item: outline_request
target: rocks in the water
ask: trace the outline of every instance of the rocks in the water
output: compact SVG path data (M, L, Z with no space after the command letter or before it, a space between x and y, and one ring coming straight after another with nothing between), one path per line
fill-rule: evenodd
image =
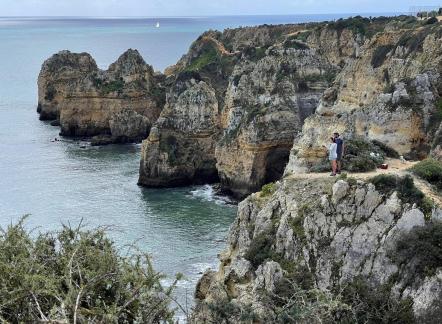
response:
M208 183L216 181L218 177L215 165L215 139L218 132L217 124L218 112L218 103L215 92L207 83L190 78L191 79L178 80L174 87L170 90L166 104L160 117L153 127L150 136L143 142L142 149L139 183L143 185L159 187L183 185L191 183Z
M138 142L147 137L150 127L159 115L165 95L161 85L159 84L151 66L147 65L137 50L128 50L114 63L105 71L99 70L95 62L90 55L85 53L77 54L63 51L46 60L39 75L39 102L38 109L41 119L58 119L61 127L61 134L65 136L86 137L110 135L113 142Z

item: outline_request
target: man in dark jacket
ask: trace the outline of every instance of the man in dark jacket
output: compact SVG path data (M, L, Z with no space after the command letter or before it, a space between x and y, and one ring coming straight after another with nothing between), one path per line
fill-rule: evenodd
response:
M340 174L341 172L342 164L342 160L344 152L344 143L342 139L340 138L340 134L336 132L334 134L335 142L337 145L337 173Z

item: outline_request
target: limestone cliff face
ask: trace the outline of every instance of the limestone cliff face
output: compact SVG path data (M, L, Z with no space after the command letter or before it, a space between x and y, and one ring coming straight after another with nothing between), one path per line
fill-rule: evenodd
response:
M410 29L391 28L377 34L369 41L359 48L357 56L346 64L332 87L326 90L314 115L306 120L301 134L295 141L288 170L294 172L305 170L323 158L323 150L321 146L325 144L330 134L337 130L348 138L359 136L372 140L377 140L389 146L407 158L414 159L427 156L432 148L437 153L440 140L439 131L440 119L438 110L440 105L442 77L442 27L437 24Z
M45 62L39 77L39 110L41 119L60 119L61 134L67 136L83 136L108 135L109 141L116 142L140 141L148 135L150 127L159 115L164 98L163 91L157 81L151 66L147 65L136 50L128 50L114 63L105 71L99 70L94 61L88 54L75 54L65 51L56 54Z
M435 323L430 314L440 314L442 297L442 268L437 268L420 275L416 269L417 260L411 258L400 264L395 258L398 240L412 231L424 227L426 223L440 221L441 210L435 210L426 218L420 208L401 196L400 192L379 192L373 184L354 180L306 179L287 178L276 184L273 193L255 193L240 203L237 217L230 229L227 250L220 255L221 265L217 272L207 271L197 286L196 296L199 300L194 317L195 323L209 323L220 316L234 321L239 319L241 314L252 312L262 320L273 314L268 297L277 297L280 303L289 284L285 281L288 277L303 289L340 295L347 284L363 279L373 290L383 286L387 296L393 300L408 300L412 305L411 309L417 322ZM222 313L221 305L227 305L233 310L239 308L241 312ZM299 309L308 301L300 300ZM321 322L321 318L312 318L313 322ZM359 294L362 306L365 297ZM293 322L293 318L288 317L287 322ZM290 314L296 316L296 312Z
M218 103L214 89L204 81L190 77L184 76L178 80L170 90L167 97L167 101L160 117L153 127L149 136L142 144L139 184L158 187L183 185L190 183L204 183L216 181L217 177L215 166L215 139L219 132L218 125Z
M72 53L68 51L63 51L54 55L43 63L38 79L38 110L41 120L51 120L58 119L60 114L60 103L67 97L68 93L92 73L98 73L98 68L93 58L88 53Z
M325 89L329 87L340 70L342 62L355 55L365 38L350 30L337 31L324 24L308 25L289 25L253 27L227 30L223 33L207 32L193 43L188 53L174 66L166 70L171 85L167 106L155 127L164 144L160 145L155 141L147 140L143 145L143 154L140 169L140 183L150 186L178 183L202 182L207 179L207 174L219 174L214 179L219 177L223 188L240 198L258 189L265 183L278 179L283 173L295 135L301 130L304 120L314 112ZM214 124L204 132L211 134L202 146L200 137L189 136L193 118L182 117L181 106L173 103L173 95L184 77L203 82L214 91L216 102L213 118ZM174 126L174 138L182 138L187 140L165 142L172 124L181 126ZM204 157L206 171L202 173L198 171L200 155ZM174 150L181 152L181 158L171 160L166 157ZM186 170L182 175L182 180L177 181L178 170ZM201 152L193 157L189 152ZM205 92L196 95L205 98ZM200 111L208 109L205 105Z
M275 47L269 48L265 56L257 61L250 58L245 53L241 63L236 65L227 90L225 102L221 117L221 125L224 131L223 135L217 144L216 152L217 168L224 188L241 197L260 189L263 184L279 179L286 165L295 134L301 129L305 118L313 113L323 92L335 74L336 69L313 50L306 46L302 49Z

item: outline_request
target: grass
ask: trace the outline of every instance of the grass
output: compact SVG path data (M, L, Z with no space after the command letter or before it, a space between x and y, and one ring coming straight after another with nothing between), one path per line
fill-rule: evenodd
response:
M435 186L437 190L442 191L442 163L436 160L428 158L420 162L419 162L412 167L411 170L414 174L427 181L431 184Z

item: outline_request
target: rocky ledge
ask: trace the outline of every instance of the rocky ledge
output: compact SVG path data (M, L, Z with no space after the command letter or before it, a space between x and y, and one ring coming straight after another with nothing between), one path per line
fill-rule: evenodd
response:
M104 144L114 142L127 142L140 141L148 136L151 126L159 116L164 100L165 94L151 66L147 65L137 50L128 50L114 63L105 71L100 70L91 56L86 53L72 53L68 51L59 52L44 62L38 80L38 111L42 120L57 120L61 128L61 135L67 136L84 137L96 136L92 142L98 144Z
M308 321L315 323L331 322L361 323L365 322L436 323L442 314L442 268L440 262L440 240L442 232L442 211L431 207L409 177L379 176L370 181L362 181L354 179L334 180L328 178L304 179L288 177L272 186L266 186L262 192L253 194L240 203L237 217L230 229L227 250L220 254L221 265L218 271L207 271L198 284L195 296L199 302L194 313L193 323L249 323L252 318L254 323L303 323Z

